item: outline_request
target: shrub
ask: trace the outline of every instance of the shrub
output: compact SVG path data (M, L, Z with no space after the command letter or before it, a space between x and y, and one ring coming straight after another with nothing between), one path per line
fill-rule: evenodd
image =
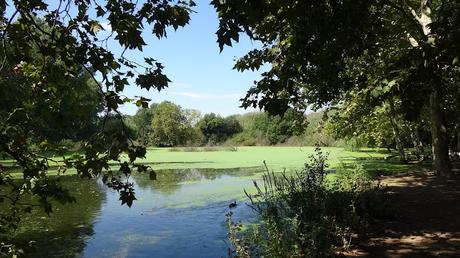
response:
M81 142L77 141L73 141L69 139L64 139L59 142L59 145L64 147L67 151L79 151L77 150L81 149Z
M229 255L233 257L334 257L337 248L347 248L351 245L352 233L364 229L369 212L369 200L373 200L368 193L371 189L371 185L364 172L362 166L356 166L352 172L345 172L332 181L326 180L327 156L317 147L314 154L309 157L302 170L292 176L287 176L284 172L279 177L272 172L266 171L263 177L262 186L255 182L256 194L252 195L247 194L251 206L260 218L260 222L244 232L239 232L242 225L231 220L232 213L227 214L229 229L229 239L231 243ZM342 183L341 178L347 179Z
M371 178L366 171L361 163L356 163L352 165L352 169L348 169L342 168L338 171L337 176L334 182L336 184L335 187L343 191L360 192L366 191L372 189L372 182Z
M250 134L246 133L242 132L244 133L239 133L235 135L230 139L236 144L242 146L255 146L257 143L254 137L253 138Z

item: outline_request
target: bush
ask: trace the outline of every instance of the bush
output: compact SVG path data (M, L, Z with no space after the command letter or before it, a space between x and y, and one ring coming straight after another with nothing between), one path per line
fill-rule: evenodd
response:
M337 176L334 183L336 184L335 188L337 188L343 191L360 192L366 191L372 189L372 182L371 178L366 171L361 163L354 163L352 169L346 169L342 167L337 174Z
M356 166L352 172L345 172L337 177L346 179L344 183L340 180L326 181L327 154L322 153L320 149L316 147L315 154L310 156L302 171L290 176L283 173L279 177L267 170L263 177L263 187L254 181L257 193L253 195L246 194L250 200L251 206L259 216L260 222L249 230L240 233L243 224L231 221L232 212L227 214L229 229L229 238L231 245L229 256L234 257L334 257L337 248L347 248L351 245L352 234L365 228L369 212L369 200L376 200L368 197L371 185L364 172L362 166Z
M255 146L257 143L255 139L250 135L246 133L238 133L240 134L236 134L233 138L232 136L231 141L240 146Z
M65 140L61 140L58 145L63 146L66 150L70 152L77 151L81 149L81 142L79 141L73 141L69 139L63 139Z

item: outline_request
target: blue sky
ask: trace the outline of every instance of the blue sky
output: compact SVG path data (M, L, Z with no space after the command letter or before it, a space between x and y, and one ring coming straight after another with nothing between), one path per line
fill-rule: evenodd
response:
M218 27L217 15L209 0L197 0L190 21L188 25L175 31L171 29L167 38L158 39L152 35L150 26L146 26L143 34L144 40L147 44L142 51L126 51L124 56L136 62L143 63L145 57L151 57L162 63L165 67L164 72L172 82L168 88L159 92L155 90L145 91L132 84L122 94L128 97L143 96L157 103L166 100L171 101L185 108L199 109L203 114L213 112L226 116L232 114L249 112L255 110L239 108L241 99L254 81L260 78L260 72L246 72L242 73L232 69L235 59L242 56L258 44L250 41L247 37L241 35L240 42L231 47L227 47L220 54L215 33ZM139 109L133 104L126 104L119 109L124 113L131 115ZM113 40L109 44L109 50L120 56L122 49ZM107 22L101 21L101 23L106 30L102 35L107 35L111 28ZM8 0L7 15L13 14L11 0ZM55 1L46 1L51 9L57 8ZM95 11L90 12L95 16ZM73 8L70 12L76 12Z
M248 51L254 48L256 44L245 37L241 38L240 42L231 48L226 48L220 54L215 33L218 26L217 14L208 1L197 1L197 5L194 9L189 25L176 31L171 30L166 38L159 40L151 35L149 28L145 28L144 39L147 44L142 53L135 51L125 54L128 58L140 61L149 56L161 62L165 67L164 72L172 81L169 88L160 92L153 90L149 91L141 90L133 85L122 93L129 97L143 96L157 102L168 100L180 105L184 108L190 108L197 109L204 113L214 112L225 116L232 114L253 111L240 108L240 99L245 96L246 91L260 76L260 72L246 72L242 73L232 69L235 59L242 56ZM120 110L126 114L134 114L137 109L136 105L124 105Z

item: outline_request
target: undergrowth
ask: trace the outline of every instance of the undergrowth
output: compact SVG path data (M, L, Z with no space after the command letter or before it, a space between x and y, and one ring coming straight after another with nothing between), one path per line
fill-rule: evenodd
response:
M278 176L266 168L261 185L255 181L256 194L249 194L245 191L250 201L250 205L259 217L259 223L249 226L232 220L232 212L226 213L229 230L228 234L230 245L228 255L231 257L335 257L339 251L348 249L351 245L354 234L365 230L368 220L377 213L382 204L383 196L381 191L373 186L372 182L361 165L355 165L353 169L340 171L333 180L326 180L327 155L317 147L314 154L310 156L301 171L291 176L282 173Z

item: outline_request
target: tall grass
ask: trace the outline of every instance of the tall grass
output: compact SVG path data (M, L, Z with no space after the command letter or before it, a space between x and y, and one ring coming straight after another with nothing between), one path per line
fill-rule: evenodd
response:
M376 203L380 203L380 198L378 201L369 179L364 172L362 166L356 166L353 171L347 171L337 176L340 180L326 180L327 156L318 147L310 157L301 171L291 176L284 174L280 176L267 170L263 178L262 186L255 182L256 194L247 194L252 208L260 218L260 222L249 230L241 231L244 225L238 222L232 221L232 212L226 214L229 227L229 240L231 244L229 251L229 257L334 257L338 249L347 249L351 244L353 233L364 229L368 218L372 215Z

